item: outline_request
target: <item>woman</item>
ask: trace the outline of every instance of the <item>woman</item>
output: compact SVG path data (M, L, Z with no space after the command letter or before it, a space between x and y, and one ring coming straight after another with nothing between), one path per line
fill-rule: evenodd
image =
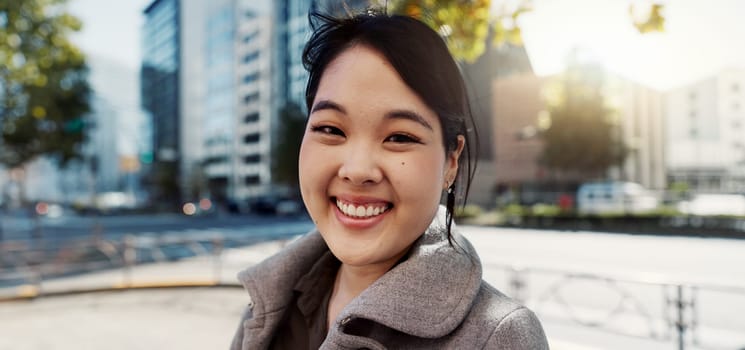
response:
M272 258L238 275L253 299L233 341L232 349L385 349L390 348L413 349L547 349L546 337L534 313L510 300L481 279L481 265L470 243L452 230L452 219L456 195L465 198L472 176L469 106L462 78L442 39L424 24L408 17L367 14L343 20L314 14L314 33L304 49L304 62L310 74L305 96L309 114L299 157L299 175L302 198L318 230L301 237ZM443 194L447 197L445 209L439 206Z

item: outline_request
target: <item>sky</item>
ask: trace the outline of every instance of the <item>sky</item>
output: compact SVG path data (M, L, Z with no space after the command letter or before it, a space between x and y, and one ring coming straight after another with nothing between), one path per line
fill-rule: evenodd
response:
M633 80L663 91L701 79L728 67L745 67L745 21L739 19L745 12L745 0L658 0L666 5L666 32L640 35L633 26L628 10L630 2L645 4L645 0L534 0L534 10L523 16L520 22L527 51L537 75L555 74L561 71L571 50L578 48L612 71ZM83 20L84 28L72 38L87 52L109 58L134 69L140 66L140 31L143 21L142 10L153 0L69 0L69 10Z
M132 69L139 69L141 56L141 43L140 32L144 20L143 11L153 0L68 0L68 11L83 21L83 28L72 36L72 40L77 44L87 53L105 57L122 64Z
M567 53L574 47L588 51L596 60L610 70L654 88L665 90L683 85L714 74L726 67L745 68L745 21L741 20L745 12L745 0L678 0L658 1L665 4L666 30L661 33L641 34L633 27L629 11L630 0L536 0L533 12L527 15L521 23L526 49L538 75L552 74L562 70ZM642 4L646 1L633 1Z

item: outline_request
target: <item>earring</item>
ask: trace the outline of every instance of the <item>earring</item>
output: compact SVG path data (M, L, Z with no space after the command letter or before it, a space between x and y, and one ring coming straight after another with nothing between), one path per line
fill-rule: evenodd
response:
M447 208L454 208L455 199L454 192L454 184L453 186L452 184L448 186L447 195Z

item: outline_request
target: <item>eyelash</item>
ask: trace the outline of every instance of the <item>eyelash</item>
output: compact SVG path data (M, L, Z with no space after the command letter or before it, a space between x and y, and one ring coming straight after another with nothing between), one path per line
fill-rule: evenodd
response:
M421 141L416 137L415 136L403 133L397 133L390 136L385 139L387 141L399 143L421 143ZM395 138L403 138L403 140L396 141L392 140Z
M314 132L328 135L332 135L345 136L343 132L338 128L332 126L326 125L320 125L316 126L312 126L310 131Z
M391 142L404 144L411 143L421 143L420 139L412 135L404 133L394 133L386 138L384 142ZM311 131L317 133L325 135L346 137L343 131L336 127L327 125L318 125L316 126L311 126Z

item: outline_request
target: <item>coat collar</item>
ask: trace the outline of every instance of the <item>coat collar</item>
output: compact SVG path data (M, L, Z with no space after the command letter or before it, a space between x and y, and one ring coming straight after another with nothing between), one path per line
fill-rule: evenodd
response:
M454 247L450 246L444 224L446 217L443 206L427 230L414 244L408 258L377 280L342 310L335 324L347 323L340 321L358 318L370 320L391 328L417 337L436 338L451 333L465 318L479 290L482 274L481 264L471 244L457 233L453 231ZM328 249L320 234L314 231L289 244L283 251L261 263L240 273L239 279L252 297L254 318L248 328L263 327L265 316L284 309L291 302L293 286Z

